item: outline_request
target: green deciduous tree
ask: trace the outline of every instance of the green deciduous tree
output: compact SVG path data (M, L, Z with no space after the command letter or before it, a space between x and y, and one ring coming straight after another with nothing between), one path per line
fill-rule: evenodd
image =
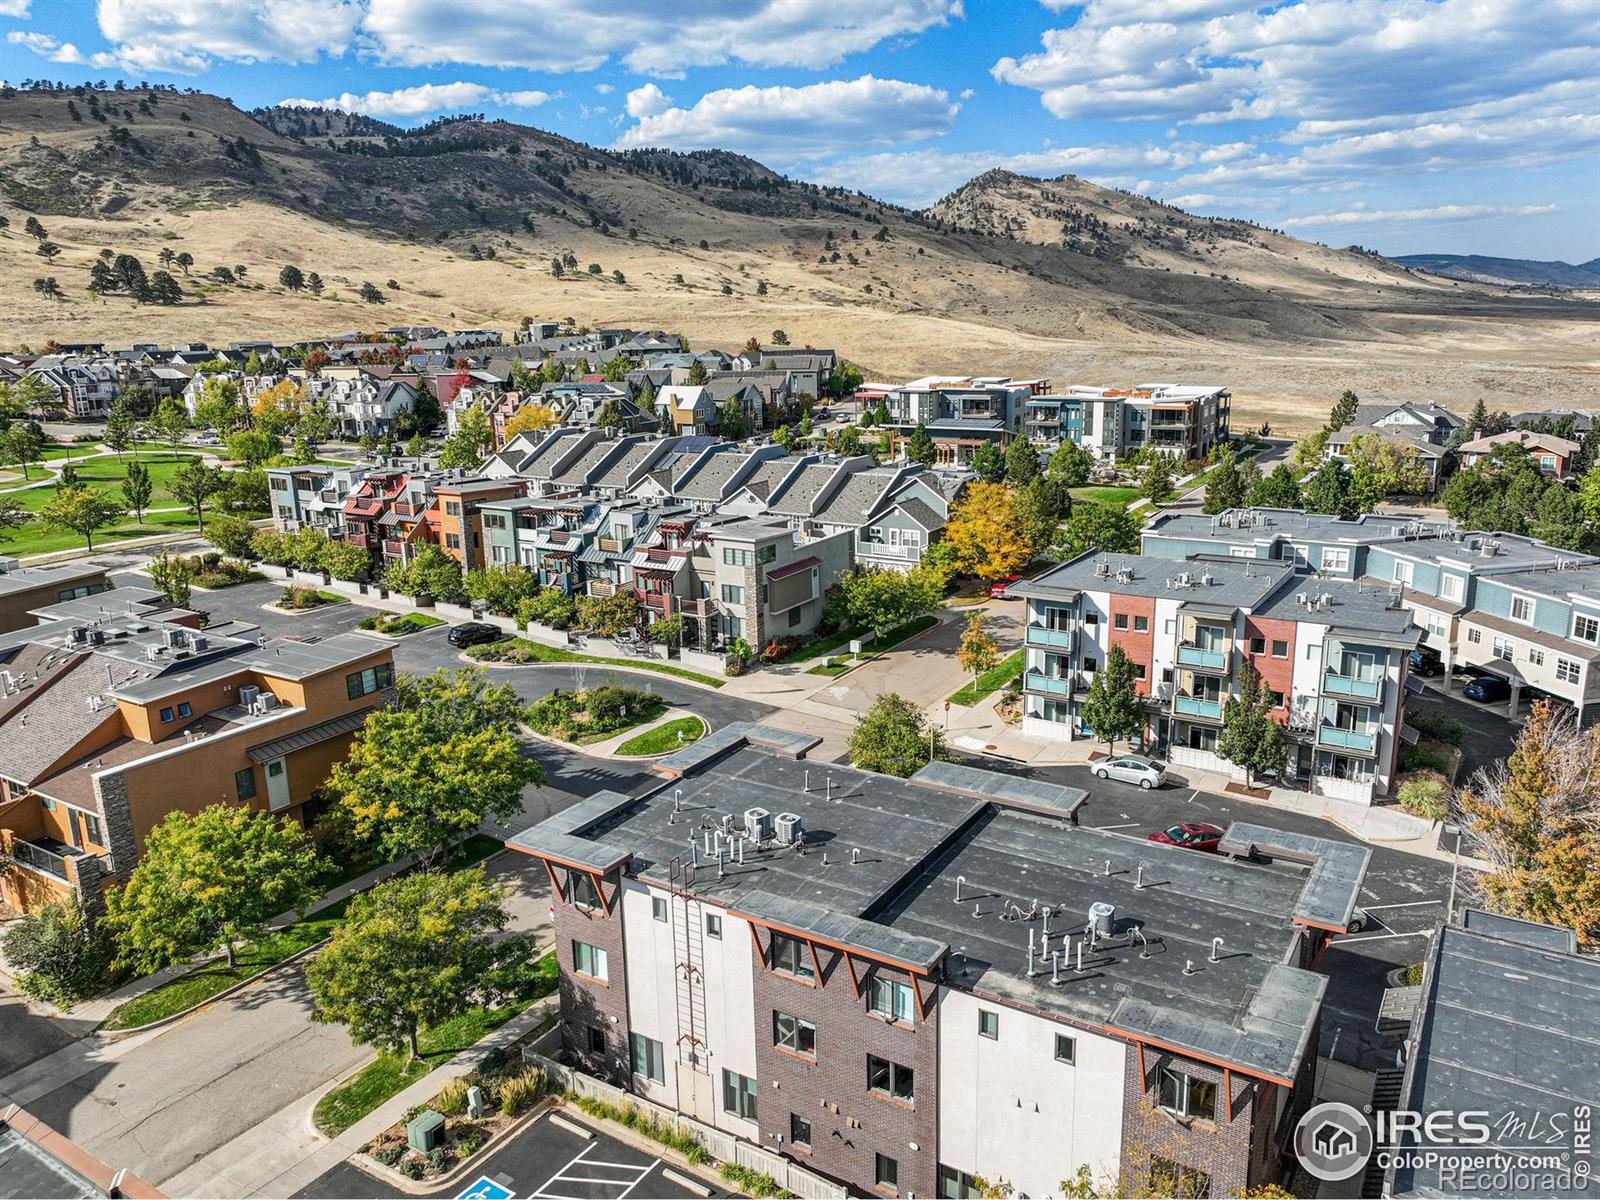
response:
M736 397L729 397L718 409L719 430L723 437L736 441L749 437L753 429L750 418Z
M166 397L160 401L154 412L146 421L147 428L157 439L168 443L175 453L189 427L189 418L183 403L172 397Z
M463 591L469 599L483 603L492 611L505 615L516 612L520 603L537 595L540 590L539 581L528 568L514 564L506 564L468 571L463 578Z
M195 515L199 529L203 534L206 508L212 497L226 488L229 482L224 472L216 468L206 466L196 455L187 461L170 477L168 487L174 497Z
M120 489L126 506L135 512L139 521L143 522L145 512L152 498L154 487L152 475L148 467L136 459L127 465L124 481Z
M1228 698L1223 707L1223 727L1218 736L1217 751L1219 755L1245 770L1247 784L1262 775L1274 774L1282 769L1288 752L1288 742L1282 726L1269 715L1270 699L1254 666L1247 662L1242 667L1237 691Z
M233 558L244 559L250 555L252 540L255 530L248 520L239 516L224 513L213 516L206 533L207 538L220 552Z
M1117 741L1142 736L1146 725L1146 717L1142 703L1136 692L1136 675L1134 665L1120 646L1113 643L1102 669L1095 674L1080 711L1080 718L1086 727L1113 752Z
M1138 551L1140 539L1139 524L1135 517L1122 508L1094 502L1080 501L1074 503L1071 514L1057 544L1066 556L1073 557L1091 550L1120 553L1132 553Z
M487 415L481 408L469 408L458 418L456 430L447 437L441 450L438 462L442 469L463 468L476 468L482 461L493 441L493 435Z
M1266 507L1286 509L1299 509L1303 502L1299 481L1292 467L1286 463L1279 463L1263 478L1252 486L1248 494L1248 504L1253 507Z
M1351 518L1355 515L1350 487L1349 470L1338 460L1330 460L1325 462L1308 477L1303 488L1303 500L1305 511Z
M94 533L124 517L126 510L118 501L96 493L84 486L57 488L50 499L41 507L40 517L47 525L70 530L85 538L86 548L92 550Z
M1006 473L1006 458L995 443L986 442L973 453L970 466L980 481L991 484L997 484L1004 480Z
M110 941L95 924L87 919L75 902L48 904L35 913L26 914L9 924L0 940L0 947L21 991L26 995L65 1006L96 993L104 984L112 957Z
M389 589L413 598L428 594L438 600L453 601L462 596L462 574L460 564L436 546L425 545L409 561L391 563L384 571L384 583Z
M282 446L278 438L260 430L252 429L239 431L229 435L226 440L227 453L230 459L250 469L258 468L281 452Z
M163 549L152 558L148 567L148 573L154 586L169 603L180 608L187 608L191 599L191 587L194 571L189 559L183 556L173 556Z
M543 782L540 764L523 754L517 727L524 704L510 685L488 686L481 670L468 669L398 680L394 705L373 711L352 744L348 758L334 767L326 790L337 799L357 836L375 843L389 859L415 853L428 862L489 820L504 821L520 810L523 788Z
M975 689L979 676L993 668L999 660L999 647L984 629L985 614L980 611L974 611L968 615L957 652L957 660L963 669L973 675Z
M935 581L918 571L904 572L888 568L864 567L840 578L838 582L843 607L852 624L871 629L875 639L906 623L935 610L940 602L942 590Z
M914 703L894 693L887 693L876 698L866 713L860 716L849 740L848 750L851 765L859 769L907 778L932 760L944 756L943 735L927 721L921 709Z
M1207 516L1243 506L1248 498L1245 476L1234 453L1230 450L1225 452L1222 458L1207 477L1205 494L1202 510Z
M274 915L301 908L311 897L318 866L314 850L299 827L260 810L218 804L194 814L173 811L146 837L142 857L125 886L109 892L106 923L116 938L119 961L143 972L155 971L201 953L223 950L231 967L235 961L235 943L259 934Z
M448 874L424 872L389 880L356 897L325 948L307 968L306 975L315 1003L315 1020L346 1025L353 1041L388 1053L418 1058L418 1034L476 1007L504 1000L514 969L529 959L529 946L524 939L497 937L509 920L503 891L476 868Z
M1052 454L1048 466L1049 473L1061 479L1070 487L1079 487L1088 483L1095 460L1093 454L1071 440L1063 442Z
M121 458L122 454L133 445L136 419L128 400L120 393L113 401L108 412L103 441Z

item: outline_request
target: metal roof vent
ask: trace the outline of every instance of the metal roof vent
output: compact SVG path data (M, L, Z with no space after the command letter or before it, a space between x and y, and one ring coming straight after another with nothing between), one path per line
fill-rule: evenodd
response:
M1108 938L1112 936L1115 925L1115 905L1102 901L1091 904L1089 911L1089 923L1095 938Z

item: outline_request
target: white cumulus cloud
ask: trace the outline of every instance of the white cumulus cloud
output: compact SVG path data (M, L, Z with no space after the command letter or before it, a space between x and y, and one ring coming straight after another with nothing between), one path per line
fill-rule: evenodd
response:
M668 110L673 106L673 100L654 83L648 83L629 92L626 99L627 114L636 119L655 116Z
M426 84L386 91L372 91L360 94L345 92L338 96L321 99L295 98L283 99L280 103L287 107L330 108L377 117L411 118L430 114L463 110L489 104L523 107L538 107L553 97L544 91L499 91L478 83L458 81L445 84Z
M1372 209L1356 208L1334 212L1303 215L1284 219L1280 222L1286 229L1329 225L1384 224L1406 222L1431 222L1464 220L1493 216L1521 215L1542 215L1560 211L1559 206L1554 204L1511 206L1480 205L1443 205L1406 209Z
M951 128L961 104L951 102L947 92L930 86L864 75L854 80L839 80L797 87L746 87L709 92L688 108L671 106L644 116L617 139L620 147L725 148L780 161L817 158L837 153L843 147L884 146L924 140L944 134Z

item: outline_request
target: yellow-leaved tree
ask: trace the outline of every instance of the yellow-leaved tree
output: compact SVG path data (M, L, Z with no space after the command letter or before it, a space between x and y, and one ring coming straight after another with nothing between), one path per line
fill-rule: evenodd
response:
M508 441L522 433L549 430L559 425L559 418L552 408L547 405L539 403L529 403L520 408L504 423L502 434L504 440Z
M1027 524L1019 510L1016 491L1002 484L976 482L970 485L962 499L952 507L944 538L953 547L962 571L975 576L987 583L993 583L1021 570L1033 557L1034 549Z

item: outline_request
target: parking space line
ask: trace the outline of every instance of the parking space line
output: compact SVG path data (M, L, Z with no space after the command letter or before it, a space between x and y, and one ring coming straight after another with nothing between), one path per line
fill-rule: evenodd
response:
M564 1176L568 1170L582 1160L592 1146L586 1144L572 1159L536 1189L534 1195L539 1196L546 1195L546 1190Z
M660 1161L658 1158L652 1162L649 1168L648 1168L615 1199L617 1200L623 1200L651 1174Z
M1129 822L1125 824L1116 824L1093 827L1103 831L1108 830L1115 830L1134 827L1138 824L1134 822Z
M1422 901L1376 905L1363 905L1364 909L1369 912L1381 910L1424 906L1442 904L1442 898Z

